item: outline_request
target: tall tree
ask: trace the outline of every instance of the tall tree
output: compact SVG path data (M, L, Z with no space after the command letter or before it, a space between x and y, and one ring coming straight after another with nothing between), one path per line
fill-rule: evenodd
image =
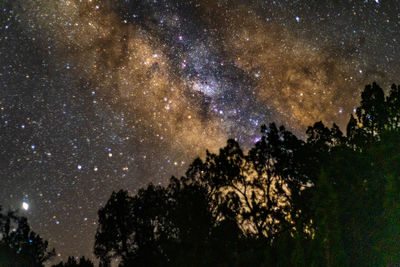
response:
M361 95L361 105L357 108L356 113L360 123L362 124L362 129L368 134L375 137L378 133L384 129L387 123L388 115L387 107L385 101L384 93L381 87L374 82L372 85L367 85Z
M388 128L392 129L393 130L399 129L400 125L400 86L395 86L397 85L393 84L390 91L389 96L387 96L386 100L389 119L388 120Z
M99 226L96 234L95 255L100 258L101 262L106 266L110 263L111 258L117 255L123 259L130 257L130 248L131 244L129 238L133 231L131 222L132 220L132 198L128 195L127 191L120 190L118 193L113 192L105 207L100 209L98 213L99 217Z

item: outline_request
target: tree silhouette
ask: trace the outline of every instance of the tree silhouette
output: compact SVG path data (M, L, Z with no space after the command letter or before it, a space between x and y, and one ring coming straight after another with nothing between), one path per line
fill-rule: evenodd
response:
M31 230L26 218L24 217L18 216L16 212L8 211L5 215L2 211L0 206L0 266L10 266L11 262L15 266L43 266L44 261L45 262L55 255L55 250L47 251L48 242L42 239L41 237Z
M129 238L133 231L132 219L132 199L126 191L121 190L121 191L112 194L105 207L99 210L99 227L96 234L95 255L99 258L106 267L110 263L110 259L112 258L114 253L126 260L130 255L130 246L131 246Z
M61 262L55 265L52 266L55 267L94 267L94 264L88 259L86 259L83 255L78 261L73 257L69 256L66 263Z
M151 185L131 196L125 191L114 192L105 206L99 212L99 224L96 236L95 253L103 266L109 266L111 259L119 258L121 266L372 266L400 266L399 246L400 242L400 131L399 127L400 109L400 87L393 85L386 99L383 90L376 83L366 86L355 114L351 115L344 135L336 124L329 128L319 121L306 130L306 140L301 140L282 126L278 127L273 123L261 128L262 139L245 152L235 140L228 140L227 145L215 153L206 152L205 159L195 159L182 178L172 178L166 187Z
M386 123L387 115L387 108L385 104L384 92L381 87L379 87L375 82L371 85L367 85L361 95L361 105L357 109L356 113L365 130L369 131L370 133L375 134L383 129Z
M387 108L389 129L394 130L399 129L400 125L400 113L399 115L400 107L400 87L393 84L391 88L389 96L387 96L386 101Z
M278 127L273 123L261 127L262 139L244 152L237 141L230 139L218 153L206 152L204 159L196 158L182 178L172 177L166 186L157 186L150 184L133 195L123 190L113 192L105 206L98 211L99 223L95 238L94 253L100 261L100 266L110 266L112 260L119 260L119 266L400 266L400 93L400 87L393 84L387 98L377 83L365 87L361 97L361 102L355 113L351 115L344 135L335 123L330 129L320 121L309 127L303 141L282 126ZM16 212L3 213L0 206L0 266L41 266L56 253L47 250L48 243L30 229L26 218L18 216ZM93 262L83 257L77 260L70 256L67 261L52 266L93 266Z

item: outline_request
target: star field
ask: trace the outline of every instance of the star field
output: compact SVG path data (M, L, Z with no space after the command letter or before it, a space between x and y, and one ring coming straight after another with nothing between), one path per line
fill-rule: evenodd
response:
M23 215L27 216L33 229L50 242L58 254L57 261L71 255L93 257L92 253L97 220L97 211L107 200L113 190L126 189L132 193L149 182L162 184L172 175L181 175L196 156L204 154L206 149L213 151L224 145L227 138L235 138L245 147L258 139L260 125L276 121L302 137L307 126L321 119L329 125L334 122L343 127L359 101L359 95L365 84L376 81L384 87L399 82L399 59L400 5L395 1L289 1L133 0L98 1L94 0L5 0L0 2L0 187L1 205L6 208L20 208Z

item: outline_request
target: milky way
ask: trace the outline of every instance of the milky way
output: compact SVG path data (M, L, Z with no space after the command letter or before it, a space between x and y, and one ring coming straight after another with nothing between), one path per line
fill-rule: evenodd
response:
M359 101L359 95L365 84L376 81L383 86L399 81L398 33L400 29L400 10L396 1L348 1L339 5L334 1L176 1L15 0L0 1L0 146L1 204L6 208L27 208L20 212L27 216L34 230L40 233L58 252L57 261L69 255L84 255L92 257L93 238L97 225L97 211L106 201L113 190L126 189L132 193L149 182L164 184L171 175L180 175L195 157L204 155L206 149L213 151L224 145L227 138L236 138L246 149L258 138L260 125L276 121L302 137L308 124L321 120L329 125L334 122L343 127Z

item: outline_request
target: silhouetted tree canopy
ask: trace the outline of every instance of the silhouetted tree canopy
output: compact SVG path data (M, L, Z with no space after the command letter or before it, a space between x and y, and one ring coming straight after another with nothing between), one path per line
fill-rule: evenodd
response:
M261 127L261 139L246 151L232 138L218 153L206 152L205 157L195 159L182 178L172 177L167 185L161 186L150 184L133 195L124 190L113 192L107 203L98 211L99 221L95 239L94 253L100 262L100 266L110 266L117 261L120 266L400 266L400 87L393 84L386 98L381 87L375 83L366 86L361 96L360 106L351 115L344 135L335 123L330 129L320 121L306 129L306 138L300 139L282 126L272 124ZM40 266L54 255L54 251L47 251L47 242L31 231L26 219L11 212L5 214L0 211L0 266ZM71 256L66 262L53 266L94 266L91 261L82 257L79 261Z
M184 176L179 178L172 177L168 186L155 186L151 184L132 196L125 191L114 192L105 206L99 210L99 224L96 236L95 251L103 266L109 265L112 259L120 259L120 266L333 266L400 266L400 86L393 85L387 97L377 83L366 86L361 96L361 102L355 113L351 115L344 135L335 123L330 129L321 122L317 122L306 130L306 140L301 140L282 126L278 127L273 123L261 128L262 139L245 153L235 140L228 140L227 145L217 153L207 152L205 158L194 160Z
M0 266L43 266L44 261L45 262L55 255L55 250L47 251L48 242L42 239L41 237L31 230L26 218L19 216L16 212L10 211L4 214L0 206Z
M73 257L69 256L66 263L61 262L55 265L52 266L55 267L94 267L94 264L88 259L86 259L83 255L79 260L79 261Z

